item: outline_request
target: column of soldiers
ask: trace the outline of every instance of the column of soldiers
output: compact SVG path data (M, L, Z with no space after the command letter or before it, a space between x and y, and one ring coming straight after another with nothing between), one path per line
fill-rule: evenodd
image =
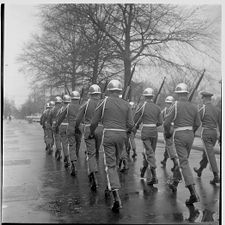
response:
M124 165L122 172L127 169L127 160L129 156L129 148L133 149L133 158L136 158L136 146L134 141L134 137L141 123L141 138L144 148L144 158L140 176L143 178L146 172L147 184L151 186L158 183L158 179L156 171L157 166L155 155L158 137L158 127L163 126L164 130L165 148L164 159L160 162L165 168L168 157L172 160L174 165L172 169L173 175L172 181L168 182L168 187L176 193L179 182L183 178L186 186L190 192L190 197L186 201L187 206L199 201L199 197L195 189L195 185L193 175L189 163L189 158L196 131L202 123L203 128L201 137L205 148L199 169L193 168L199 177L209 161L214 177L210 183L215 184L220 182L217 165L213 148L217 139L217 126L221 135L221 113L211 103L212 94L207 92L202 92L203 106L199 111L192 103L188 101L188 89L186 83L181 83L176 86L175 91L177 102L172 96L168 96L165 101L166 107L163 111L153 102L154 92L152 88L145 89L143 93L144 99L143 103L133 113L131 105L120 97L123 89L120 81L116 80L111 80L107 86L108 96L101 99L101 90L99 86L94 83L89 89L89 98L84 104L79 105L80 95L78 91L73 91L71 96L65 94L62 100L58 95L55 101L55 105L52 109L53 103L47 104L46 109L43 113L41 121L44 131L46 150L50 150L51 154L54 141L56 148L55 156L58 161L62 157L60 149L63 149L65 167L71 166L71 176L75 176L77 172L76 162L78 157L82 134L83 133L86 146L87 171L91 190L96 191L98 187L97 175L98 169L97 162L99 158L99 150L101 145L103 149L103 156L105 168L107 184L105 191L105 197L113 196L113 200L112 211L118 211L122 206L119 191L121 187L118 172L118 168ZM82 133L81 128L82 122L84 124ZM127 147L127 143L130 143L130 148Z

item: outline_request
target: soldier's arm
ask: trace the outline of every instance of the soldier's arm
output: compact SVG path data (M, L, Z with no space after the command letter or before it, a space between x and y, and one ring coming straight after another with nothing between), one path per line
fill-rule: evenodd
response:
M171 125L172 121L173 122L175 114L175 106L173 106L170 111L165 117L164 124L163 122L164 130L166 138L170 138L172 135L170 131Z
M60 126L60 125L65 118L67 113L67 108L65 108L62 112L58 114L56 121L56 127Z
M95 110L94 115L91 121L90 130L90 136L93 136L94 134L94 132L98 125L98 123L101 119L103 107L103 104L100 104Z
M86 104L82 105L80 108L76 118L76 123L75 128L79 128L79 126L83 118L85 111L87 102Z
M193 130L194 132L195 133L199 127L200 127L201 123L199 112L197 112L194 120Z
M40 118L40 125L43 125L43 113Z
M162 125L163 123L162 114L160 110L160 109L159 107L158 120L158 121L156 125L157 125L157 127Z
M133 119L132 112L131 108L129 107L128 111L127 120L126 127L127 125L128 132L132 132L131 131L134 126L134 122Z

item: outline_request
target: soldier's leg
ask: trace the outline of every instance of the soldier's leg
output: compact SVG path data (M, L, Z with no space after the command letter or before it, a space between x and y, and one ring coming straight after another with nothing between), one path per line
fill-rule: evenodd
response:
M190 193L190 197L186 202L187 205L192 204L199 201L199 198L195 190L194 184L195 186L194 180L191 169L190 168L188 159L190 153L194 138L194 135L192 131L180 131L175 133L174 139L175 145L179 160L186 187L189 189Z
M60 129L60 136L62 144L63 151L64 155L64 166L67 167L70 165L69 160L68 142L68 139L66 134L67 126L63 125L61 125L59 129Z
M119 161L121 152L122 152L125 147L125 135L123 138L123 134L119 134L119 135L113 132L105 132L103 140L104 161L105 165L105 169L107 178L108 188L112 191L114 199L114 204L113 202L112 210L117 210L122 207L121 202L118 191L119 191L120 187L121 187L117 170L117 162ZM119 132L117 133L121 133L123 132Z
M52 139L53 139L52 135L52 131L49 125L46 129L46 141L48 154L51 154L52 152Z
M209 162L213 173L214 175L214 179L210 181L211 184L215 184L220 182L219 176L218 174L219 172L215 156L214 147L217 140L217 136L216 131L206 130L202 136L205 152L207 156Z
M56 149L55 156L57 160L60 160L61 156L61 151L62 149L60 135L58 130L53 133L54 135Z
M47 140L46 142L47 138L47 133L46 128L43 128L44 134L44 142L46 146L45 150L47 151Z
M137 155L136 150L136 145L134 137L135 139L133 131L130 136L130 145L133 151L133 153L132 158L135 159Z
M69 146L69 153L71 164L71 176L75 176L77 171L76 164L77 160L76 151L76 143L74 127L70 126L68 126L67 130L67 134Z
M75 134L76 146L76 156L78 157L79 156L79 152L81 144L82 138L82 132L80 130L76 130Z
M96 157L98 160L99 156L99 152L101 147L102 142L103 128L102 126L98 126L95 131L95 139L96 153Z
M126 146L122 151L120 157L119 164L120 172L124 172L129 169L128 164L128 154L126 148Z
M147 139L143 139L144 149L145 147L145 152L148 164L148 168L146 169L150 170L151 173L148 172L147 174L149 175L152 174L153 176L152 177L148 176L147 179L147 183L151 185L152 183L152 179L153 179L155 184L158 183L155 172L156 164L155 155L150 138L145 138ZM153 178L154 175L154 179Z
M207 156L205 152L206 151L203 151L202 156L202 158L200 162L200 166L198 170L195 166L194 168L194 171L197 173L198 177L201 177L203 169L205 169L207 167L208 161Z

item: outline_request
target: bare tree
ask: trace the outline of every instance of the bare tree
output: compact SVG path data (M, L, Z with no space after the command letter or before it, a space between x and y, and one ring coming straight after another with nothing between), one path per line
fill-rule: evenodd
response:
M83 11L91 21L115 43L117 47L117 58L123 62L124 68L124 82L126 86L131 74L131 65L138 61L140 66L148 64L150 68L154 67L170 74L174 74L174 71L183 76L191 71L199 72L200 70L196 65L187 58L197 53L206 55L216 60L218 59L209 54L209 47L214 50L215 40L210 30L212 26L213 22L201 17L200 15L201 7L191 7L171 5L155 4L119 4L113 5L109 4L107 5L83 5ZM96 7L99 10L96 12Z

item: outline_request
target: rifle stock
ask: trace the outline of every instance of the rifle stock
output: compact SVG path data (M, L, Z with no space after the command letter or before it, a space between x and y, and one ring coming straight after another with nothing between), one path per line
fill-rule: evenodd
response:
M160 87L153 101L156 105L157 104L158 98L164 85L166 77L164 77Z
M192 101L192 99L196 90L197 90L199 86L201 81L203 78L205 71L205 69L204 69L200 77L199 78L199 79L195 86L192 90L189 96L188 101Z

